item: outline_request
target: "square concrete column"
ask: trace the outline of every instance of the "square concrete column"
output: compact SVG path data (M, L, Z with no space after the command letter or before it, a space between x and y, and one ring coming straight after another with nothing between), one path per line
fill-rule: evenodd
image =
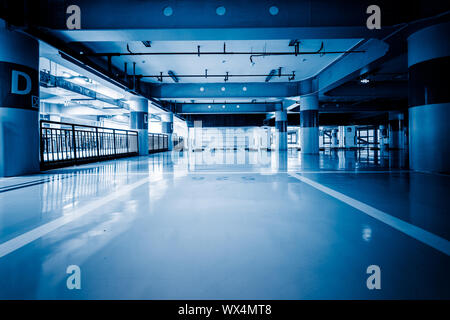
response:
M135 98L129 101L130 106L131 110L130 117L130 129L138 131L139 155L148 155L149 152L148 147L148 100L142 97L140 98Z
M168 112L164 114L162 114L162 133L167 134L168 136L168 149L169 151L173 150L173 142L172 138L173 134L173 114L172 112Z

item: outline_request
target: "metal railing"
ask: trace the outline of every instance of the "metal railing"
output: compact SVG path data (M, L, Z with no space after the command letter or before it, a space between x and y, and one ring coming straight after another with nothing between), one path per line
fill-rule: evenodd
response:
M149 139L148 143L149 149L149 153L153 153L157 152L166 151L168 150L168 135L164 134L153 133L149 133L148 138Z
M107 128L75 124L41 120L40 125L40 160L42 169L46 169L96 161L106 160L121 157L137 155L139 150L138 141L138 135L136 131Z

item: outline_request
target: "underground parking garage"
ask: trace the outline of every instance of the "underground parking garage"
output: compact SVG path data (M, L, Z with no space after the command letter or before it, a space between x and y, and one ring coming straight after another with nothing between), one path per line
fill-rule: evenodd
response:
M74 1L0 1L0 299L5 300L171 300L178 316L198 315L215 317L205 300L265 300L264 307L279 300L381 300L449 299L450 227L446 197L450 189L449 89L449 7L438 1L416 1L408 7L382 0L377 6L365 1L192 1ZM271 309L247 306L244 313L268 317ZM216 315L243 315L235 308L216 309ZM191 306L172 301L197 300Z

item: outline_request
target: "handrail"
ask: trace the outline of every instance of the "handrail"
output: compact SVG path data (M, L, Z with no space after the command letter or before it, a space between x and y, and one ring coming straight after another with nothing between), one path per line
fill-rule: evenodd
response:
M98 161L127 156L139 155L138 135L137 131L133 130L119 129L99 127L88 125L44 120L40 120L40 133L41 141L40 146L41 168L45 169L95 161ZM67 126L68 128L45 126L45 124L52 124L62 126ZM83 128L90 128L96 130L79 130Z

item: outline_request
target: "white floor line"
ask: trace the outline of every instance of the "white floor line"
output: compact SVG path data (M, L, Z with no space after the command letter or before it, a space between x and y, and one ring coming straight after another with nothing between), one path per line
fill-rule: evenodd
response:
M322 174L324 173L328 174L328 173L349 174L358 174L362 173L366 174L370 173L390 173L388 174L397 173L411 173L411 171L407 170L393 170L373 171L354 171L356 170L350 171L338 170L318 171L304 171L300 169L300 170L291 169L287 171L290 173L306 173L304 174L310 173L314 173L314 174L318 173Z
M336 199L341 201L357 209L374 218L411 237L447 255L450 255L450 241L433 234L423 229L413 225L366 204L343 194L307 178L294 173L288 173L293 177L311 186L312 187L329 195Z
M132 184L123 187L107 196L83 206L83 207L74 209L73 213L65 215L42 225L36 228L0 244L0 258L5 256L36 240L66 224L71 222L94 210L99 208L142 185L149 182L149 178L144 178Z

